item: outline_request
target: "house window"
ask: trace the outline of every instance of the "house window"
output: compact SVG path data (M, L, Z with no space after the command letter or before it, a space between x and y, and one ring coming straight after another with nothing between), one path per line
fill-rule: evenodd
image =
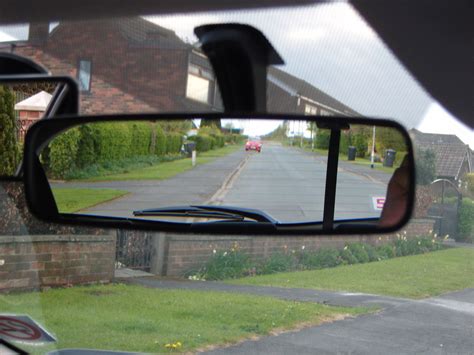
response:
M188 74L186 92L186 97L201 102L211 105L213 105L215 101L215 86L214 77L212 73L193 64L190 64L188 70Z
M91 87L91 61L89 60L81 60L79 61L78 70L78 76L79 86L81 91L90 91Z
M305 115L316 115L317 113L317 107L307 104L305 104Z
M334 113L331 112L323 109L320 110L320 115L323 116L334 116Z

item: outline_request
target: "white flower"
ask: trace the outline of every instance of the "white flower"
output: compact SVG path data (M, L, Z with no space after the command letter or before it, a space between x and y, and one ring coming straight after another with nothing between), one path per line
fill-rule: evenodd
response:
M301 248L303 251L305 248L304 244Z
M216 254L217 251L214 249L213 250L213 254Z
M224 251L223 256L226 256L227 254L227 252L225 252Z
M344 248L344 250L347 250L348 248L347 244Z

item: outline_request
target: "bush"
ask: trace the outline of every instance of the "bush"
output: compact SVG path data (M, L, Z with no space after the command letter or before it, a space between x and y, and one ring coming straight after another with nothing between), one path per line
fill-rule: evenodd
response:
M358 259L353 255L350 249L346 246L340 253L340 259L342 260L342 264L349 264L349 265L358 263Z
M334 248L322 248L317 251L313 252L305 252L301 254L300 259L300 263L303 268L310 269L328 268L338 266L342 261L339 255L340 254L338 250Z
M211 137L210 137L206 135L199 134L194 136L188 137L188 139L193 141L196 142L196 151L200 152L204 152L208 151L213 148L212 147L212 142L213 144Z
M366 136L362 133L359 133L355 135L353 139L353 143L356 148L356 153L357 157L363 158L365 157L368 150L368 141Z
M459 210L459 224L458 222L459 230L459 234L456 241L460 241L474 243L474 200L467 198L463 198L461 206Z
M322 149L327 150L329 147L330 134L330 130L323 129L319 129L317 132L316 137L316 148L318 149Z
M19 154L20 152L18 148L16 121L14 111L14 96L11 90L0 85L0 162L1 160L0 169L0 176L10 176L14 174L19 160Z
M70 171L76 167L76 156L79 146L80 133L79 129L75 128L62 133L53 139L53 140L49 145L49 171L54 178L64 178Z
M468 173L470 174L466 174L464 179L465 179L466 188L469 193L474 197L474 173Z
M153 150L155 154L156 155L160 157L164 156L166 154L167 144L167 138L164 131L160 125L156 125L155 124L153 134L154 132L154 136L152 136L152 142L154 137L154 148ZM153 146L153 141L152 143L152 148Z
M377 246L376 249L377 254L380 259L380 260L385 259L387 259L395 257L395 253L393 245L385 244L386 245Z
M360 243L352 243L348 245L348 249L350 250L352 255L354 256L358 263L365 263L369 262L369 256L366 250L365 249L365 245Z
M166 136L166 154L172 155L177 154L179 154L181 150L183 140L182 139L182 135L178 133L168 133Z
M230 250L232 251L217 252L207 261L203 267L198 270L196 274L202 279L209 280L216 280L238 278L246 275L251 267L250 261L249 257L239 250Z
M427 185L431 183L435 179L436 175L436 158L435 153L431 150L419 150L421 149L415 151L415 157L416 179L416 183L420 185Z
M294 258L290 255L286 255L281 253L276 253L264 260L264 261L258 269L257 274L270 274L278 272L283 272L291 270L293 267L294 262Z

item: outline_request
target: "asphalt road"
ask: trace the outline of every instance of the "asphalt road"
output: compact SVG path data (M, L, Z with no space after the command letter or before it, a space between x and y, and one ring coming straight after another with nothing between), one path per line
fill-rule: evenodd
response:
M166 180L96 182L55 184L55 188L66 187L108 188L130 191L130 194L112 201L95 206L84 211L88 214L131 217L133 210L193 204L216 204L254 208L264 211L283 222L320 221L323 217L323 213L326 167L326 158L296 149L270 143L264 145L262 153L239 151L188 171ZM341 162L338 178L335 215L337 219L377 217L382 210L375 208L373 198L385 196L389 174L383 173Z

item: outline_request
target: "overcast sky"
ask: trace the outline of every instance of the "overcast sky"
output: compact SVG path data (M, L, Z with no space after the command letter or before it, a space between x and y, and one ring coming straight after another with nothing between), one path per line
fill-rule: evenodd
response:
M461 124L428 95L405 69L355 10L348 4L341 2L300 8L266 9L243 11L206 13L197 15L181 15L146 17L149 20L174 31L183 39L193 43L197 40L193 32L194 27L204 24L214 23L235 22L253 25L265 34L286 62L282 69L309 82L364 115L395 119L405 125L408 129L415 127L430 133L451 133L457 135L474 149L474 131Z
M286 62L282 69L308 82L364 115L395 119L409 128L417 127L426 132L457 134L464 142L470 144L474 149L474 134L472 130L461 124L433 100L417 83L385 46L374 32L349 4L338 2L307 7L206 13L194 15L154 16L146 19L173 30L183 39L193 43L197 40L193 33L194 26L212 23L235 22L253 25L265 34ZM24 25L0 31L0 41L26 38L27 30ZM435 116L439 120L429 120Z

